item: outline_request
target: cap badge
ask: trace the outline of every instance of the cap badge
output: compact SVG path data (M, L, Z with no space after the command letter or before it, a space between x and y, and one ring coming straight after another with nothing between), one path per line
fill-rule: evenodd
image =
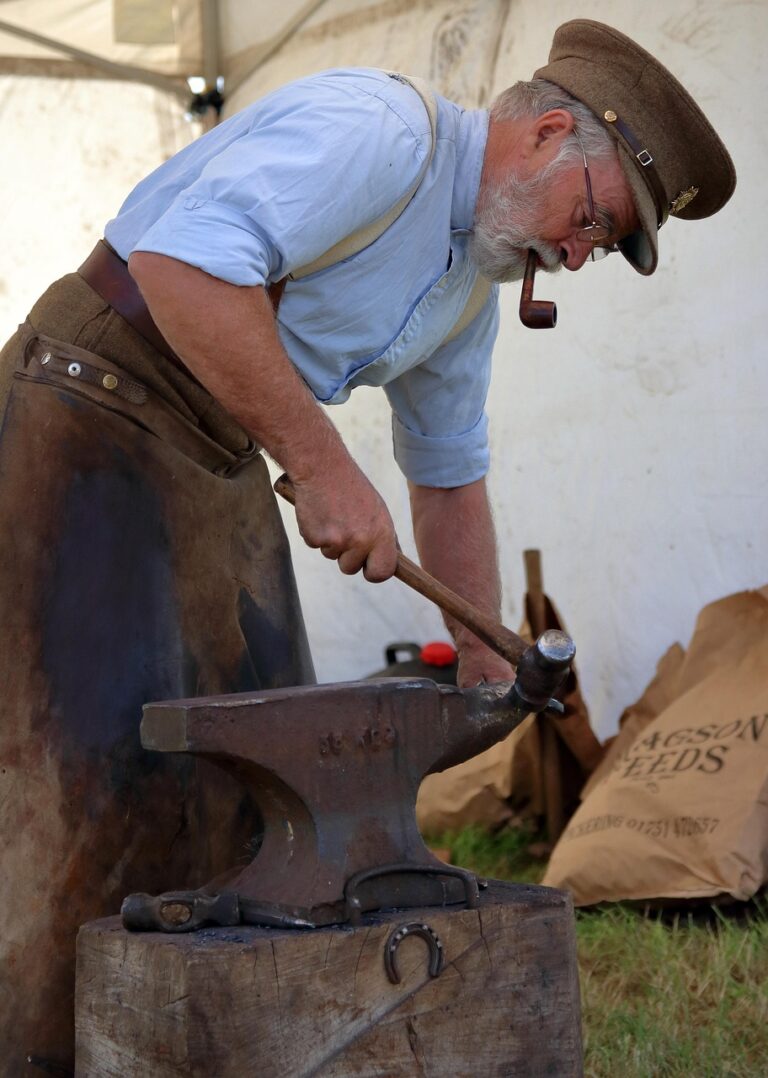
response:
M695 198L699 191L699 187L693 186L685 190L680 192L670 205L670 212L673 216L682 210Z

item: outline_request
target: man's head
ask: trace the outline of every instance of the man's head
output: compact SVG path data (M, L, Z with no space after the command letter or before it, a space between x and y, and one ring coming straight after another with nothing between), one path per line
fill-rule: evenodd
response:
M608 230L602 242L607 245L638 226L634 203L619 163L615 144L591 111L577 99L545 80L517 83L498 98L492 109L488 146L471 242L471 254L482 273L495 281L517 280L523 276L528 249L537 250L542 267L554 273L562 264L575 271L591 254L592 246L583 228L592 225L590 197L599 223ZM590 184L583 164L587 160Z
M471 255L483 274L499 281L522 277L528 247L537 250L542 267L553 271L563 265L577 270L590 255L596 234L602 246L619 249L640 274L649 275L657 266L657 232L670 213L686 219L714 214L729 199L735 184L735 172L727 151L695 102L662 65L628 38L609 27L584 19L562 25L555 34L548 65L536 72L532 82L516 84L499 97L493 107L471 246Z

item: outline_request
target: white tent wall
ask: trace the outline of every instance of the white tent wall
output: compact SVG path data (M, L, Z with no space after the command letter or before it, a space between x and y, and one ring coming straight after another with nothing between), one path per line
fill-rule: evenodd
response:
M0 332L5 340L48 284L79 265L103 233L104 223L115 214L130 189L147 173L197 135L199 127L184 120L178 97L146 86L108 79L0 75L0 123L2 127L2 167L0 171L0 223L3 239L3 253L0 265Z
M442 91L473 108L544 61L555 26L576 15L608 21L654 51L698 98L733 153L740 181L732 203L710 222L669 222L661 236L661 268L651 280L638 277L619 259L537 281L537 295L558 300L558 329L543 334L522 328L517 318L518 285L503 288L502 319L489 405L494 456L490 481L500 541L505 621L514 627L520 617L523 548L535 545L543 550L545 579L578 643L581 680L601 734L611 733L619 712L645 684L659 655L674 639L687 640L700 605L724 593L766 582L767 371L759 327L768 276L762 238L767 223L762 181L768 165L768 135L754 120L754 105L768 94L768 7L762 4L681 0L571 4L554 0L544 7L529 0L441 0L366 2L328 0L231 96L230 112L292 77L339 64L379 65L426 76ZM182 120L177 99L149 88L106 80L57 80L1 75L4 167L0 173L4 250L0 279L0 330L7 335L48 281L78 264L134 182L196 133ZM396 581L376 586L341 576L335 566L302 545L289 510L286 514L318 675L324 681L359 677L382 665L384 645L394 640L445 636L435 610ZM404 481L391 459L389 413L381 391L357 390L349 404L330 412L351 450L391 506L404 548L413 554ZM279 26L264 4L220 0L221 42L233 70L267 51L287 20L311 8L293 2L281 8Z

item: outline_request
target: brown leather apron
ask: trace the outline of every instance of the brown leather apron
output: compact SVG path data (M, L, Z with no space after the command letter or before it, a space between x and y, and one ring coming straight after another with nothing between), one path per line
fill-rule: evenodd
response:
M146 701L308 683L314 678L286 540L264 462L242 430L193 379L154 349L75 273L52 286L1 354L0 413L5 412L0 435L0 687L0 1074L42 1073L26 1057L71 1066L73 1057L74 944L79 924L117 911L126 893L197 886L251 854L260 829L257 813L230 778L207 764L143 751L138 740L142 705Z

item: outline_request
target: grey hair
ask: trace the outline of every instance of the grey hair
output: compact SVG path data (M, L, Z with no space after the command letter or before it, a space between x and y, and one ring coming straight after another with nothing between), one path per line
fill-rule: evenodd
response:
M534 117L554 109L565 109L573 115L577 134L589 159L606 159L616 154L616 143L601 122L589 108L562 88L544 79L517 82L500 94L491 107L491 118L500 121L516 119L526 116ZM569 137L565 142L560 162L581 160L581 151L575 138Z

